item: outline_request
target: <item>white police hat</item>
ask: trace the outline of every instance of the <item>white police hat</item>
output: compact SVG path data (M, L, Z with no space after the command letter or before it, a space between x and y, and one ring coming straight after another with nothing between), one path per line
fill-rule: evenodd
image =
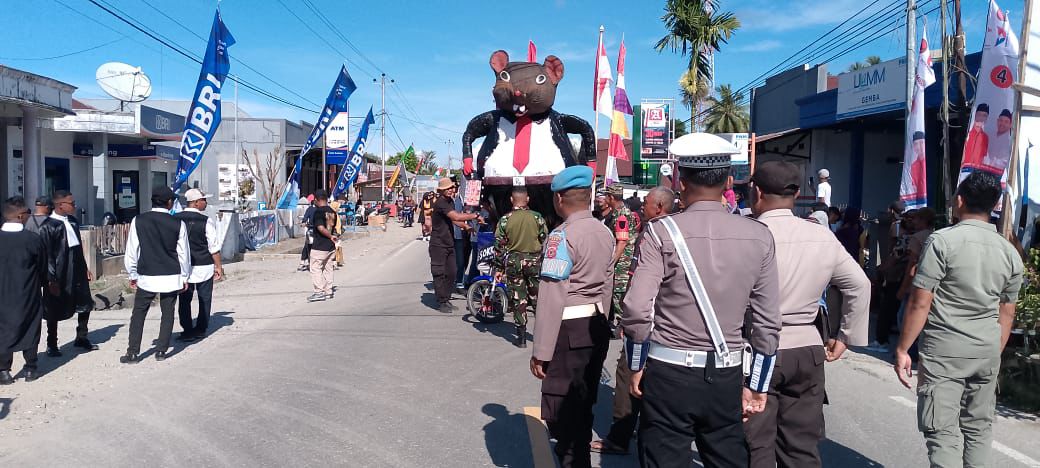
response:
M676 156L680 167L699 169L730 168L732 155L740 152L733 144L718 136L706 133L692 133L680 137L673 141L669 147L669 151Z

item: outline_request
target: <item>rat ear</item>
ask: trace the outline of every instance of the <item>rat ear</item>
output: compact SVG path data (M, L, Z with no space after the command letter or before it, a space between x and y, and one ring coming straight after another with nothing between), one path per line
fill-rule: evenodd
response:
M505 69L509 61L508 53L503 50L496 50L491 56L490 61L490 65L496 74L496 75L500 72Z
M564 66L561 60L557 57L553 55L550 55L545 58L543 65L548 75L554 84L558 84L562 80L564 73Z

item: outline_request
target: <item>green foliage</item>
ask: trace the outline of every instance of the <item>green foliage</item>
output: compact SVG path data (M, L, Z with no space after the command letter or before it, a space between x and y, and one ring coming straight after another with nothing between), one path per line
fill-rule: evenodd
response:
M1023 284L1019 294L1016 306L1016 317L1017 327L1021 328L1027 332L1035 330L1040 322L1040 249L1030 249L1023 274Z
M695 70L690 69L683 73L679 80L679 90L682 104L690 110L691 114L691 121L696 121L697 106L702 101L710 94L710 90L708 86L709 80L706 76L698 76Z
M747 133L750 125L750 116L747 106L743 103L744 97L743 92L734 92L729 84L716 87L717 96L709 97L708 100L710 105L705 123L705 130L709 133Z
M708 57L714 52L720 51L721 44L726 44L733 34L740 26L740 22L733 13L717 11L718 0L666 0L665 13L661 18L668 33L655 44L655 49L660 52L666 49L679 53L684 57L689 56L688 70L697 70L697 77L704 77L710 81L712 77L711 63Z
M674 138L677 138L687 134L688 133L685 121L677 119L673 119L674 133Z
M432 174L436 169L436 152L430 149L429 151L415 152L410 153L400 152L392 156L387 159L387 166L394 166L403 160L405 168L408 172L416 173L416 169L420 155L425 155L422 168L419 168L418 175L427 175Z

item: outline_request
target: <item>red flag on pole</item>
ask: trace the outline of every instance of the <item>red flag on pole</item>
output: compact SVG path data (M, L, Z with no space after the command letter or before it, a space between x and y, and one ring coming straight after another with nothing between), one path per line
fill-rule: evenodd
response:
M536 47L532 40L529 40L527 60L530 63L534 63L537 61L536 56Z

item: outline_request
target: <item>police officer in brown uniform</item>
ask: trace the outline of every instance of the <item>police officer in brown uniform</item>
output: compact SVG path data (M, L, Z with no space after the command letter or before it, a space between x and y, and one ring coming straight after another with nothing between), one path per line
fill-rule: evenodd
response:
M632 277L624 302L623 330L633 375L630 386L632 394L643 399L638 446L642 467L690 467L694 440L705 467L748 467L748 449L741 418L764 410L781 327L779 284L772 236L765 224L729 213L720 202L735 148L725 141L708 134L690 134L675 140L669 150L677 155L684 211L652 221L637 246ZM749 349L745 350L742 331L746 326Z
M545 241L537 302L533 354L530 365L533 376L542 380L542 414L550 433L557 440L555 451L562 467L591 467L589 446L592 434L593 412L602 367L609 345L610 331L607 319L613 283L613 268L610 255L614 245L613 235L602 223L594 218L589 208L591 201L592 170L586 166L572 166L560 172L552 181L553 198L556 211L565 221L549 235Z
M765 412L750 417L744 426L750 448L752 468L783 467L811 468L822 466L817 443L824 437L824 362L839 359L848 345L864 346L867 342L870 293L870 282L864 272L827 227L796 216L792 213L802 180L801 170L789 162L769 161L759 164L751 180L751 200L753 213L773 232L780 283L782 323L777 361L772 377ZM840 333L823 341L820 311L821 295L830 284L842 292L843 310L828 315L829 320L840 322Z

